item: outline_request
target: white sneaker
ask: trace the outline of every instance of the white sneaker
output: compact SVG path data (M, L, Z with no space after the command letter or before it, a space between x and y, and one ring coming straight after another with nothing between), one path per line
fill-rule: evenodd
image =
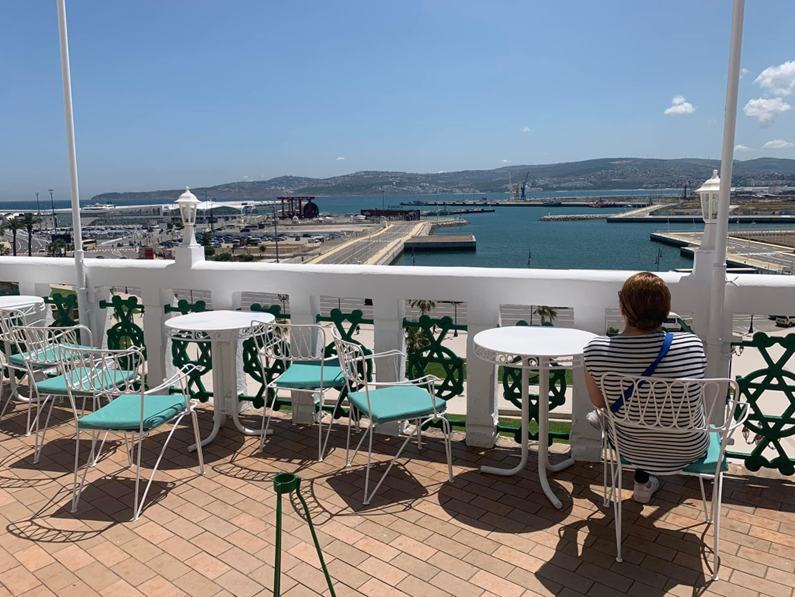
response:
M660 485L659 481L656 477L650 476L648 482L644 484L635 483L633 499L637 502L643 504L649 503L653 494L658 490Z
M604 414L599 408L590 412L586 415L586 419L592 427L600 431L604 430Z

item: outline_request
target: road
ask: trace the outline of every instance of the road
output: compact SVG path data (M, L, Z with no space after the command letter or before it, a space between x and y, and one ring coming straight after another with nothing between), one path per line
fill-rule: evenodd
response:
M419 222L410 222L408 223L397 223L390 226L386 231L356 240L345 247L321 257L312 263L333 264L352 264L365 263L392 242L401 237L408 235Z
M28 237L27 232L23 230L19 230L17 233L17 237L16 242L18 255L27 255L28 251ZM34 234L32 250L33 255L46 252L48 241L45 239ZM11 245L13 238L12 233L7 232L3 235L3 239L7 241Z

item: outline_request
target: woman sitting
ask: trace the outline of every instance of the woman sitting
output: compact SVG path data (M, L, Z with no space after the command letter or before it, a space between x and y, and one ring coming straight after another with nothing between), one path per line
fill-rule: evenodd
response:
M605 388L612 406L621 395L620 376L641 376L662 355L654 371L646 376L675 379L705 377L706 359L701 339L690 333L673 333L667 352L664 347L666 334L661 328L670 312L671 295L667 286L661 278L649 272L640 272L627 279L618 295L621 315L625 322L625 329L618 336L594 338L584 350L586 383L591 401L599 410L609 407L597 382L606 373L618 374L607 378ZM658 472L676 472L705 455L708 445L708 435L700 432L671 434L666 432L623 427L616 421L617 438L609 437L612 443L618 442L621 456L635 467L634 500L646 504L659 487L658 479L648 474L646 468ZM597 426L607 422L604 413L598 410L588 415L588 420ZM612 408L618 417L624 417L623 406ZM703 403L700 407L703 422Z

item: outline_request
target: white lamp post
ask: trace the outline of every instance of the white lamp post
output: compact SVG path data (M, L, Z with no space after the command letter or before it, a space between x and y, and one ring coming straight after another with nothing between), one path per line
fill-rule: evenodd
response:
M193 247L199 245L195 239L194 228L196 223L197 213L199 202L195 195L190 192L187 186L185 192L178 198L177 203L179 207L181 217L184 227L183 246Z
M720 180L717 168L713 173L712 177L706 181L697 191L700 197L702 213L702 217L705 223L709 224L717 222L720 186Z
M199 203L198 199L190 191L188 186L185 191L178 199L177 202L184 227L183 243L175 249L175 258L178 265L184 267L191 267L196 263L204 260L204 248L197 243L194 233Z

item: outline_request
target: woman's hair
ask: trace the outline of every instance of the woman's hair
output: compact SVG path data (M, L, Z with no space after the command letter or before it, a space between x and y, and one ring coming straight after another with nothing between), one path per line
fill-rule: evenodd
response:
M620 305L627 324L645 332L650 332L656 330L664 323L670 312L671 300L670 291L665 282L658 276L650 272L640 272L629 277L625 282L619 294Z

